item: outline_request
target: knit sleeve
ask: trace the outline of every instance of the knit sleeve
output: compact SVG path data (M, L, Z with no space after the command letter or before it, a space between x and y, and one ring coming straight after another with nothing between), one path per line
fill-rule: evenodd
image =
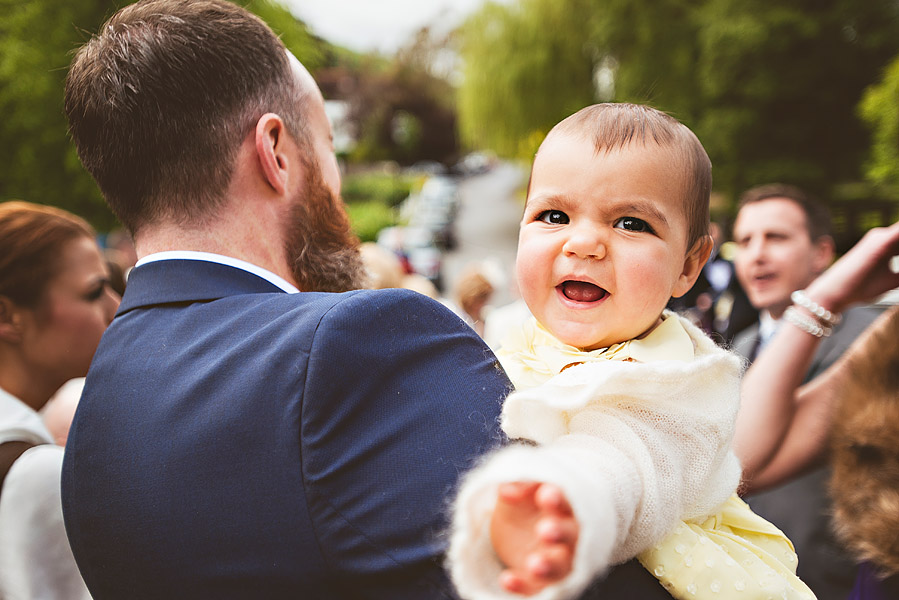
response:
M573 570L571 576L531 597L539 600L576 597L597 576L602 575L608 569L615 545L624 537L630 526L628 515L634 512L626 506L635 502L639 496L637 483L615 466L604 474L596 461L597 455L594 451L580 447L576 440L566 440L548 447L535 447L516 444L496 452L465 478L456 500L453 525L448 556L451 575L461 597L470 600L503 600L521 597L506 592L499 586L498 579L503 567L493 549L490 539L490 522L500 483L508 481L536 480L555 484L564 490L581 525ZM607 456L616 457L615 449L609 447Z
M739 395L740 361L725 353L705 357L688 364L640 364L617 362L584 364L567 370L540 387L512 393L503 409L503 427L510 436L534 440L539 446L511 448L496 452L466 478L456 503L450 551L451 574L463 597L475 600L516 597L503 593L496 582L501 569L489 539L489 525L499 483L510 481L539 481L557 484L566 494L581 528L572 575L535 596L541 600L576 597L595 577L600 577L613 565L624 562L660 540L678 521L710 513L733 493L740 479L740 466L730 447Z

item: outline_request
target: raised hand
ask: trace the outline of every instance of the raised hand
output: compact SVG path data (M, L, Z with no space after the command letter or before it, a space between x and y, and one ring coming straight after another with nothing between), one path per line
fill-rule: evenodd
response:
M807 294L820 304L835 312L840 312L853 303L869 301L882 293L899 286L899 275L891 267L891 258L899 253L899 221L888 227L872 229L851 249L839 260L809 286Z

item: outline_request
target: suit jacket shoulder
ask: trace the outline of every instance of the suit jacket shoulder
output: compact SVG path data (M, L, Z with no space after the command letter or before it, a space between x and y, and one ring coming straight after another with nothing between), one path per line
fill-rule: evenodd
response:
M311 513L322 548L329 560L356 569L379 563L385 570L399 562L432 560L437 547L442 546L439 535L447 526L445 507L459 474L471 467L475 459L502 441L496 425L502 400L511 388L494 357L473 331L440 304L415 292L359 294L334 305L323 317L312 344L302 403L303 474ZM415 541L422 536L421 524L409 519L409 510L429 512L427 540Z
M286 294L254 275L225 266L184 260L135 268L121 307L96 353L70 435L63 468L63 510L74 555L94 598L254 598L269 597L446 598L454 595L441 567L447 499L461 472L487 448L500 442L498 411L510 384L490 351L471 329L439 304L413 292L399 290Z

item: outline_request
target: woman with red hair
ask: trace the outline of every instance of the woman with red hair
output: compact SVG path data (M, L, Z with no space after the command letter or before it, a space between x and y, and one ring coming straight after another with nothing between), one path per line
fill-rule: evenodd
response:
M109 287L109 271L94 238L94 231L84 220L57 208L21 202L0 203L0 487L0 598L76 599L89 597L71 554L63 525L59 487L63 449L55 445L38 412L66 381L85 375L102 335L117 309L119 298Z

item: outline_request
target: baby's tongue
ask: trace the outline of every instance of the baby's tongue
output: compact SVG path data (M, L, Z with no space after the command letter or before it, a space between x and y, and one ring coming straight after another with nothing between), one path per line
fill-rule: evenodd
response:
M580 302L593 302L602 298L606 292L601 288L591 283L575 281L567 281L562 284L562 290L565 296L572 300Z

